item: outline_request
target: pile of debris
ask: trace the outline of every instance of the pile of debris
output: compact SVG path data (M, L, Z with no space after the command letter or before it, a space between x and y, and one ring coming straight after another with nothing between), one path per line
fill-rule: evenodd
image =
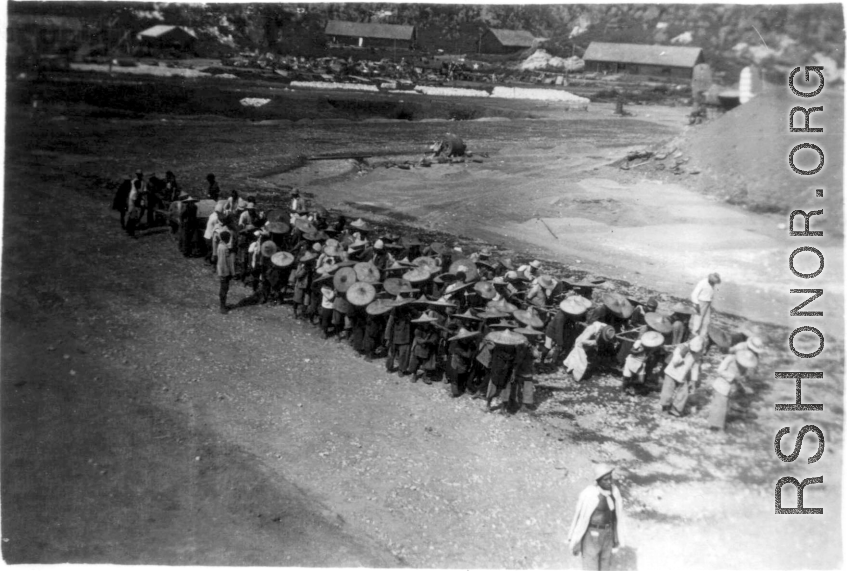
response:
M626 156L612 164L623 170L639 169L643 172L652 172L656 173L665 172L677 175L699 175L700 170L690 165L690 157L684 154L675 143L671 142L655 149L637 149L629 151Z

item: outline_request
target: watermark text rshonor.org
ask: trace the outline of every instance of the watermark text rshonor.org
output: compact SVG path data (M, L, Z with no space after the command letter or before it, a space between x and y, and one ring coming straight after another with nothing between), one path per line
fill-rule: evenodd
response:
M797 209L790 213L788 226L789 236L803 239L788 256L788 265L792 275L809 281L810 286L821 285L814 281L824 271L825 255L810 243L824 235L823 229L810 230L812 217L824 215L823 208L808 211ZM815 100L824 90L824 66L805 66L800 80L801 67L794 68L788 76L788 87L798 101L810 106L797 105L791 108L788 117L789 133L823 133L824 127L810 127L812 113L819 112L818 119L823 119L824 105L815 105ZM805 300L790 310L790 317L802 318L806 321L792 323L793 328L787 339L788 347L797 358L812 360L824 351L825 339L814 319L823 317L823 311L803 310L807 306L824 295L824 287L789 289L791 294L805 294ZM824 483L822 475L800 481L791 475L778 478L775 489L775 513L780 515L791 514L823 514L823 508L804 507L803 494L807 485ZM825 158L824 150L815 143L798 141L788 154L788 165L794 173L803 177L813 177L823 169ZM795 380L795 402L775 404L775 410L802 414L823 411L823 403L802 403L802 379L824 379L823 371L774 371L775 380ZM781 451L780 440L792 430L786 425L775 434L774 449L779 459L787 463L794 462L799 457L804 437L811 431L818 439L817 451L807 459L809 464L819 461L825 452L825 439L823 431L813 424L806 424L797 432L793 453L786 455ZM792 483L796 488L797 499L795 508L782 508L782 487ZM813 168L801 168L796 165L804 155L812 157ZM823 199L825 188L814 188L814 199ZM794 222L802 217L802 230L795 229ZM802 126L795 127L795 116L801 114ZM799 271L795 264L805 258L805 262L801 267L807 271Z

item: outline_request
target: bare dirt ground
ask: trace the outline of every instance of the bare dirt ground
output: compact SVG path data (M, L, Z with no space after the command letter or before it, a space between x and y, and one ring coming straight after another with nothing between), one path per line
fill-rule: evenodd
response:
M834 568L841 562L840 529L843 348L830 340L819 363L827 379L804 384L804 400L827 403L825 411L803 417L774 413L772 403L792 401L793 386L775 386L768 372L793 365L782 348L788 331L778 324L754 324L774 348L761 367L753 395L738 399L725 440L707 434L704 410L711 392L703 385L692 399L695 410L686 420L663 419L652 410L658 396L622 397L615 378L600 375L579 386L557 373L538 374L539 408L531 415L505 416L483 414L478 401L450 398L444 385L411 385L289 318L288 307L255 307L218 315L215 278L202 261L182 259L168 233L154 230L131 242L119 229L108 183L138 167L148 172L174 170L188 191L199 192L205 172L215 172L224 187L271 197L284 184L296 184L329 208L428 236L460 235L460 242L511 248L517 258L536 255L566 274L589 272L617 279L615 288L659 292L663 306L688 293L689 282L720 262L727 281L746 284L767 270L776 221L700 201L683 187L663 187L605 166L632 145L673 137L684 109L638 108L637 118L618 119L605 106L587 113L557 114L555 108L533 108L548 119L461 122L318 121L255 123L213 117L151 116L135 120L93 117L83 108L64 108L33 120L13 105L8 116L2 293L2 439L3 557L9 563L77 562L464 568L566 568L580 566L563 544L578 493L589 482L591 460L615 462L631 517L632 547L618 555L616 568ZM407 170L354 163L311 162L294 171L301 155L368 150L381 157L413 152L448 129L460 131L483 162ZM719 242L694 269L683 251L698 242L652 222L656 191L672 203L653 216L684 229L703 216L716 224L726 216L749 252L747 265L731 262L744 252L730 239ZM818 464L783 464L773 455L773 434L785 424L798 428L812 420L828 434L826 454ZM824 517L798 519L773 515L773 485L780 476L812 477L824 473L826 484L807 488L806 506L825 506ZM744 317L721 315L717 320L728 328L750 323ZM560 238L546 237L533 217L540 215ZM724 290L719 309L730 309L731 290ZM705 368L707 375L720 359L711 353ZM656 244L656 232L673 238ZM667 243L679 248L664 258ZM234 300L248 292L235 286Z

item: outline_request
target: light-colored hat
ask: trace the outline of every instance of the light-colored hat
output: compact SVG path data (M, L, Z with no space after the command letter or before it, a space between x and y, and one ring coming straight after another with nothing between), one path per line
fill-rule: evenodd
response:
M268 222L265 226L270 233L279 234L286 234L290 231L290 226L283 222L277 221L272 222Z
M352 285L357 282L356 272L350 267L344 267L336 271L333 280L333 284L336 290L341 293L345 293L349 288Z
M765 350L765 346L763 340L759 337L754 336L747 339L746 345L748 349L757 355L761 354Z
M448 294L452 294L472 286L474 283L465 283L457 281L447 286L445 293Z
M317 253L318 253L322 252L323 248L323 246L318 242L314 242L312 245L312 250Z
M299 230L304 233L317 233L317 228L307 220L303 218L297 218L294 222L294 226Z
M479 281L474 284L474 289L482 298L487 299L494 299L497 294L492 283L485 281Z
M595 481L600 479L606 475L613 472L614 468L606 464L594 464L594 473Z
M497 344L506 345L520 345L528 342L527 338L521 334L513 332L509 329L491 331L485 338Z
M434 273L440 272L441 264L432 257L424 256L413 259L412 262L416 267L422 267L428 270L431 274Z
M347 300L352 304L358 306L366 306L374 300L376 296L376 290L372 284L359 281L349 286L346 293Z
M438 317L435 313L431 311L427 311L420 316L416 319L413 319L409 322L421 324L424 323L434 323L439 321Z
M394 306L392 300L382 299L377 299L369 304L366 308L366 312L371 315L378 315L386 313L391 310Z
M471 313L470 309L467 309L464 313L455 315L452 317L457 318L464 319L472 321L481 321L481 319L480 318L475 316Z
M502 317L499 322L493 323L488 326L492 329L516 329L520 325L516 322Z
M368 243L367 241L360 238L356 238L349 246L349 249L356 250L358 250L364 248Z
M603 294L603 303L613 314L626 319L632 315L634 308L630 302L621 294L614 292L610 292Z
M662 334L655 331L648 331L642 335L640 340L643 346L649 348L653 348L658 347L664 344L664 338Z
M550 289L556 286L557 284L556 280L550 275L545 274L538 277L537 280L538 285L545 289Z
M578 296L573 296L567 298L560 303L559 306L562 311L568 314L576 316L583 315L587 310L587 308L575 298Z
M513 330L515 332L527 336L541 336L545 334L545 333L537 329L527 326L523 326L525 327L520 327Z
M464 281L469 282L476 281L479 277L478 269L473 261L467 258L461 258L463 259L458 259L452 262L449 268L449 273L457 275L461 272L465 276Z
M261 252L264 257L271 257L278 252L278 247L272 240L267 240L261 244L260 248Z
M539 317L533 308L530 307L526 310L517 310L513 312L513 316L521 323L536 329L540 329L544 324L543 320Z
M751 369L755 368L758 364L758 358L755 353L749 350L745 349L736 353L736 360L738 364L746 369Z
M413 303L414 300L407 297L403 297L401 294L396 296L396 297L391 303L396 307L398 307ZM403 290L404 292L407 290ZM416 291L418 290L413 290Z
M470 331L461 326L457 334L449 338L448 337L448 341L452 341L457 340L474 337L480 334L478 332L474 332Z
M378 268L370 262L360 262L353 266L355 272L358 280L362 282L366 282L371 284L379 282L380 276Z
M644 317L648 326L660 333L667 333L672 332L673 326L669 319L665 316L654 312L647 312Z
M377 239L373 244L373 248L376 250L382 250L384 247L384 243L381 239Z
M371 315L378 315L389 312L394 306L392 300L382 299L377 299L369 304L366 308L366 312Z
M487 309L478 313L478 317L484 319L494 319L508 317L509 313L501 311L494 309Z
M275 266L282 267L286 267L292 264L294 260L294 256L288 252L284 251L279 251L271 256L271 261Z
M351 227L361 231L369 231L370 227L368 225L363 219L360 218L349 224Z
M429 271L424 267L420 267L407 272L402 277L412 283L417 283L424 282L430 279L431 275Z
M437 254L442 255L447 252L447 248L445 244L440 242L432 242L430 245L430 249Z
M534 260L528 264L532 267L532 268L537 269L541 268L541 262L537 260Z
M486 309L494 309L498 311L505 312L509 314L519 309L519 307L503 299L496 301L489 301L486 305Z
M395 278L387 278L383 283L383 287L385 291L392 295L399 295L403 286L407 286L411 290L411 283L406 280L399 278L393 277Z

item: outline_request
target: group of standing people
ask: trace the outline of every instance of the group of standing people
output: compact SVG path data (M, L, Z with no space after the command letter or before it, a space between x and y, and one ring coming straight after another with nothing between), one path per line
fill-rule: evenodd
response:
M700 381L700 362L712 346L726 354L712 383L714 394L709 418L712 429L724 430L730 394L736 389L750 391L745 379L755 370L764 345L760 338L740 331L729 335L711 325L712 302L721 279L712 273L695 286L690 303L678 302L666 313L659 313L657 298L640 299L610 290L604 279L556 277L537 260L522 264L484 248L468 253L461 247L440 242L422 243L418 238L379 230L360 219L349 223L343 215L331 223L326 208L310 204L294 189L288 207L265 212L258 210L255 197L219 199L203 227L206 257L218 274L220 311L227 314L233 307L265 303L290 305L293 318L314 323L324 337L348 343L367 360L385 357L385 369L413 382L449 382L452 396L467 394L485 401L485 410L528 411L535 405L533 375L536 370L563 367L578 383L603 370L621 375L621 389L632 396L660 388L659 410L674 416L685 416L688 398ZM227 302L233 279L251 287L252 293L232 305ZM182 201L181 221L193 203L192 198Z
M694 287L689 303L678 302L666 313L659 312L657 298L642 299L610 290L604 279L557 277L537 260L522 264L484 248L471 252L456 244L430 242L378 229L361 219L349 222L341 215L331 224L326 208L311 204L294 189L288 208L260 212L253 196L242 198L235 192L223 200L213 174L208 176L208 197L217 202L205 221L197 215L196 199L180 191L173 173L168 172L161 186L154 176L145 182L140 170L113 204L121 213L121 223L131 237L143 214L169 203L177 215L181 251L188 257L202 251L219 279L219 309L224 314L237 307L265 303L290 305L293 318L314 324L325 338L347 343L368 361L384 357L386 370L415 383L448 382L453 398L466 394L484 401L485 411L518 412L534 407L534 373L543 368L563 368L579 383L599 370L620 373L622 390L629 394L647 393L651 383L661 387L658 409L678 417L685 415L688 397L699 382L701 361L712 346L724 354L714 379L709 424L713 430L724 430L730 395L737 389L751 391L746 381L757 366L765 343L755 335L739 332L730 335L711 325L712 306L721 278L713 272ZM568 542L574 554L581 554L585 568L608 569L612 549L623 544L623 506L609 466L597 466L596 481L580 495ZM227 302L232 281L238 280L253 291L235 304Z

